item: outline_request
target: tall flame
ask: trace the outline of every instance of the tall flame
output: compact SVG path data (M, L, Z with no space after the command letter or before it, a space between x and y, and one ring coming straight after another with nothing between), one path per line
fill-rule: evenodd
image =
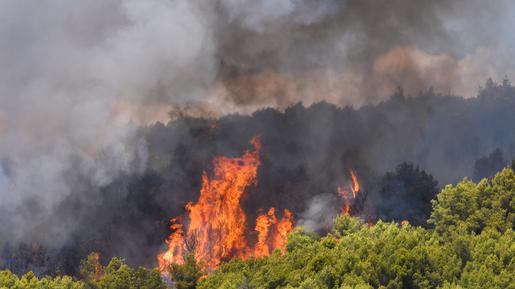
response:
M177 223L177 218L170 219L171 223L170 228L173 232L168 238L166 242L168 243L169 247L167 251L163 253L158 255L158 260L160 271L164 272L170 263L177 263L181 264L184 263L183 254L185 253L186 247L184 243L184 237L183 226L181 223Z
M341 214L344 215L350 215L351 211L351 203L352 201L353 203L357 196L360 191L360 185L355 171L351 169L349 172L350 176L351 176L352 184L349 185L349 189L348 191L345 187L339 186L337 187L337 191L338 195L342 198L344 202L341 210ZM349 192L350 189L350 194Z
M351 188L352 194L353 194L353 198L355 199L360 189L360 185L357 179L357 178L356 174L354 170L350 170L350 174L352 179L353 184Z
M222 261L237 257L242 259L252 256L260 257L269 255L275 248L284 249L287 235L293 228L293 219L290 211L285 210L282 218L279 222L275 214L275 209L271 208L267 214L258 216L255 229L258 235L258 240L254 248L249 247L246 238L246 214L240 206L240 200L248 187L257 184L257 169L260 164L259 153L261 145L258 137L253 137L250 142L254 147L255 151L246 151L242 157L231 158L220 156L213 160L214 170L211 179L205 171L202 177L202 187L200 191L200 196L196 203L190 203L186 205L189 223L184 233L183 224L174 219L170 227L173 232L167 239L168 250L158 256L158 261L161 272L165 273L170 264L175 263L182 264L184 260L184 254L190 251L194 252L196 260L202 263L206 269L210 270L218 267Z

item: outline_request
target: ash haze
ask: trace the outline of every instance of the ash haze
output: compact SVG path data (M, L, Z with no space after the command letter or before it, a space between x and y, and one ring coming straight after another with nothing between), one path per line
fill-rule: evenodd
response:
M283 110L300 101L306 105L325 100L338 106L362 107L384 101L401 86L408 96L433 88L436 92L468 98L476 97L479 86L489 77L500 80L515 75L515 3L510 0L438 0L434 1L394 0L276 0L152 0L30 1L0 0L0 154L0 243L35 242L58 249L66 245L89 210L61 210L63 203L73 197L77 206L92 208L102 203L104 190L127 175L141 177L148 168L155 169L147 139L141 129L158 121L164 122L187 115L198 117L219 117L231 113L249 114L259 109L270 107ZM376 165L381 168L390 167L397 158L390 161ZM486 154L494 145L487 145L481 152ZM176 174L185 173L182 167Z

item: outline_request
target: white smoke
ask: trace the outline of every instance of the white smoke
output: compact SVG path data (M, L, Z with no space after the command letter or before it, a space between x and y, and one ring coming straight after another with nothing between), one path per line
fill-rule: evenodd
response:
M341 201L336 200L335 196L331 194L315 195L308 203L307 208L301 215L297 225L302 227L308 231L314 231L329 230L332 226L333 220L338 214L338 210L335 204L339 204Z
M0 63L3 68L0 72L0 158L3 162L0 178L0 208L2 215L9 218L9 224L2 217L1 234L8 234L15 239L36 239L47 236L64 242L67 233L74 225L75 219L58 220L53 215L59 204L76 189L77 184L69 181L71 175L86 176L94 187L106 186L122 173L141 172L146 166L146 148L144 140L137 138L136 131L148 119L133 108L160 105L166 106L181 99L192 99L203 96L214 75L212 35L199 10L187 1L90 1L82 3L58 0L48 1L1 1L0 6Z
M109 184L121 174L143 172L147 156L145 141L136 134L141 125L158 120L167 121L169 110L193 105L200 114L215 110L218 114L233 111L244 112L270 105L283 108L298 101L312 102L326 100L342 105L361 105L379 100L401 85L410 93L433 86L434 90L472 96L487 76L498 78L515 73L514 53L515 43L512 33L515 6L512 1L444 1L438 5L427 2L405 1L383 4L372 1L294 0L282 1L220 0L216 1L196 0L94 0L82 2L59 0L37 1L0 0L0 151L0 234L26 240L46 236L64 239L75 221L74 217L61 219L53 215L56 209L79 185L73 179L86 176L93 191Z

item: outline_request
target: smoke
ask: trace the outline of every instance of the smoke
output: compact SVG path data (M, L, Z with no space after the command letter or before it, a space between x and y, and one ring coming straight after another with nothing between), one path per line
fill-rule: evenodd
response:
M55 218L56 207L71 194L81 190L80 185L69 181L79 175L93 188L91 193L109 184L122 173L143 172L146 163L145 141L135 135L140 125L152 120L148 111L171 100L203 94L203 83L209 82L213 74L213 49L208 32L198 12L185 1L94 1L78 4L65 1L36 2L3 1L0 8L1 29L0 62L3 68L0 74L0 101L2 105L0 112L1 135L0 154L5 161L0 192L2 212L9 216L10 226L0 226L0 233L13 239L40 241L48 236L53 236L46 243L66 242L66 236L77 220L66 217L62 220ZM160 117L153 111L154 119Z
M455 1L289 0L285 1L217 0L155 0L143 1L95 0L78 3L63 0L37 1L0 1L0 237L0 246L6 243L33 242L57 249L76 241L91 227L104 229L123 208L120 200L149 201L131 212L131 220L141 219L141 240L135 240L136 230L120 223L118 232L95 232L100 236L121 241L129 234L133 241L122 248L109 247L113 254L136 255L150 233L160 226L153 221L168 217L190 199L199 169L207 166L215 153L236 154L248 137L246 133L236 134L241 140L220 140L214 149L201 149L186 162L178 151L191 149L187 140L204 135L205 128L189 124L169 135L155 136L148 131L159 130L159 125L146 127L152 123L189 116L218 117L230 113L251 113L266 106L283 110L300 101L306 104L325 101L341 106L363 107L383 101L400 86L411 96L434 86L435 91L468 97L475 96L478 87L488 76L498 79L515 73L514 42L511 29L515 23L515 6L511 0L485 1ZM331 134L340 132L318 112L302 125L290 141L301 139L302 130L313 131L312 138L303 148L307 154L321 147L333 147ZM281 147L281 157L269 162L273 164L289 163L286 171L309 175L327 165L327 156L312 155L308 161L296 159ZM354 156L360 163L373 164L381 171L392 167L400 156L384 156L379 143L372 142L367 155ZM315 192L327 192L331 189L314 190L319 183L331 185L335 175L300 179L292 178L276 191L305 186ZM432 168L446 156L434 152L435 158L410 157L423 160ZM114 211L103 220L90 217L99 205L101 213ZM356 143L341 142L348 152L358 152ZM393 148L399 144L371 128ZM155 150L173 152L164 159L155 156ZM140 181L151 188L143 194L136 188ZM403 117L387 112L387 120L393 122ZM465 170L462 166L457 174L442 170L453 179ZM282 203L290 196L278 195L274 201ZM163 171L174 175L173 182L162 176ZM169 199L155 191L175 193ZM354 133L361 143L370 139ZM437 130L440 123L434 121L431 130ZM482 152L500 142L493 141Z
M228 21L222 18L217 39L221 48L222 76L225 87L223 97L226 102L236 104L238 109L271 106L282 108L301 100L306 104L324 100L340 105L351 105L358 106L383 100L401 85L408 94L414 95L432 86L436 91L469 97L476 95L478 86L488 77L500 78L513 73L512 38L507 31L515 10L515 5L509 1L496 1L494 5L479 1L310 1L283 1L284 6L270 5L264 1L221 1L222 11L226 11Z
M325 230L325 231L329 231L332 226L333 219L338 215L338 211L335 204L341 203L335 197L334 195L326 194L321 194L313 197L308 203L307 208L301 215L297 225L300 226L309 231L313 231L317 232Z

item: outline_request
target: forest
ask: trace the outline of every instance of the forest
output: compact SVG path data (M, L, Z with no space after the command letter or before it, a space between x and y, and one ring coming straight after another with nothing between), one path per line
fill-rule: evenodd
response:
M214 119L185 116L139 128L137 141L143 143L144 167L110 176L112 181L99 185L92 180L92 171L82 169L89 166L78 158L70 158L72 168L65 172L69 193L53 201L50 211L39 198L26 198L18 207L6 206L0 213L0 234L0 267L21 275L31 270L38 276L61 274L79 276L79 262L93 252L100 252L103 263L114 257L121 257L132 267L144 266L149 268L155 265L156 257L163 249L164 241L169 234L169 219L184 214L184 204L198 199L203 172L212 172L212 161L218 156L234 157L249 149L249 139L256 135L260 137L262 145L256 186L251 187L242 201L242 206L250 219L254 219L260 208L290 209L298 223L324 233L331 229L332 220L340 209L336 187L348 178L349 169L355 171L362 186L362 192L357 203L363 219L390 221L408 220L412 225L423 225L431 212L430 200L447 184L456 184L465 177L478 181L493 175L511 162L515 153L515 87L506 79L499 83L489 80L480 89L477 97L469 98L440 94L432 90L424 91L417 95L407 95L401 89L388 100L359 108L341 107L325 102L305 106L299 103L282 111L272 108L259 110L249 115L233 114ZM98 161L101 165L115 163L120 155L106 147ZM4 172L12 172L17 163L7 157L0 162ZM49 232L59 233L59 238L49 238Z
M144 0L34 1L0 0L0 141L0 289L413 289L515 288L515 82L515 0Z
M299 226L289 235L285 253L278 250L268 257L229 261L213 272L205 272L190 254L183 265L172 264L168 270L168 274L162 277L157 269L132 268L115 256L106 266L100 263L98 253L93 253L81 262L79 279L68 276L45 277L39 278L31 271L19 277L8 270L0 271L0 288L28 289L32 288L89 289L175 288L179 289L210 288L294 288L319 289L418 288L515 288L515 173L515 164L500 171L492 177L475 182L466 178L454 186L448 184L431 202L432 210L425 226L414 226L405 222L384 222L380 220L374 224L368 224L359 218L341 215L334 219L332 230L324 235L308 231Z

